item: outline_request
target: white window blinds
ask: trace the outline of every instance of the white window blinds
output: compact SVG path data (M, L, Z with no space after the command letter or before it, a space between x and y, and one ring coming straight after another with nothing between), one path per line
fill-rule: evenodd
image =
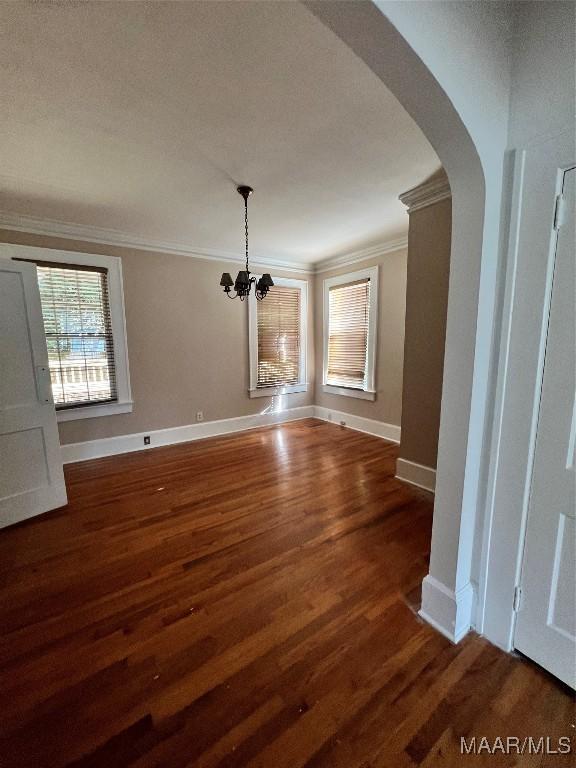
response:
M257 388L273 387L283 385L294 385L300 383L300 350L301 346L300 327L301 288L274 285L264 300L257 302L258 362Z
M329 333L327 371L326 383L330 385L359 389L364 389L366 385L368 333L370 302L370 279L363 279L347 284L334 286L329 289Z
M37 262L37 271L46 337L54 402L58 410L117 400L117 390L108 288L108 274L105 268L80 266L60 263Z

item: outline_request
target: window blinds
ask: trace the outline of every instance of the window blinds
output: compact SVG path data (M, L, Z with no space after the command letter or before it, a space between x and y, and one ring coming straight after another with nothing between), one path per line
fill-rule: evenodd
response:
M298 384L300 380L300 314L301 292L299 288L280 286L273 286L264 300L257 302L258 360L258 388Z
M333 286L329 290L329 334L327 376L326 383L330 385L359 389L365 389L370 296L370 279L364 279L349 284Z
M102 268L78 266L58 263L37 262L37 272L48 352L53 397L57 409L61 409L117 400L112 331L108 290L107 270Z

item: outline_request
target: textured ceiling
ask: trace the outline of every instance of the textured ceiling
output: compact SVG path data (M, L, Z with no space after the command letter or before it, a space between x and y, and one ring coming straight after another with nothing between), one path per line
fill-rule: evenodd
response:
M40 218L115 230L140 238L169 241L193 248L239 253L242 249L242 201L235 191L236 183L248 183L256 189L250 203L251 242L255 256L312 262L398 236L407 229L407 215L397 195L422 181L439 167L439 161L422 133L388 90L354 54L298 2L132 2L0 3L0 210Z

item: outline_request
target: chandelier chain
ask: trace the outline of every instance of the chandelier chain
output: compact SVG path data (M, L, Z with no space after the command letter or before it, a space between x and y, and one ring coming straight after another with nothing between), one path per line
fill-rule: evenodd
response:
M248 198L246 197L244 201L245 203L245 242L246 264L246 271L249 272L248 253L249 255L248 236Z

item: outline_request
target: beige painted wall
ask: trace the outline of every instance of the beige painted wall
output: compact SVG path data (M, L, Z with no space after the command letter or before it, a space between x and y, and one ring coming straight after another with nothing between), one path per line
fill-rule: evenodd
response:
M400 457L429 467L436 468L443 372L451 240L451 199L447 198L436 203L410 212L408 253L402 409Z
M10 231L0 229L0 242L119 256L122 260L129 358L134 408L133 413L65 422L59 425L61 441L66 444L196 423L196 411L202 410L206 421L259 413L271 405L271 398L248 398L248 328L246 304L226 299L218 285L222 270L236 271L230 263L199 259ZM285 396L285 407L315 404L395 425L401 424L407 253L402 249L360 263L316 275L298 275L276 272L277 276L298 277L309 282L308 376L309 392ZM323 279L374 265L379 265L379 298L376 384L377 396L374 402L324 393L322 389ZM314 392L315 369L318 373Z
M134 408L132 413L65 422L59 425L61 442L65 444L195 423L197 411L202 410L206 421L259 413L270 405L271 397L249 399L248 329L247 304L226 299L219 286L222 271L237 272L236 265L220 262L0 230L0 242L120 256L122 260L129 359ZM280 273L275 275L309 280L308 382L312 382L314 373L313 276ZM311 384L308 392L284 396L287 408L312 404L314 392Z
M407 249L401 249L374 259L367 260L350 266L321 273L316 276L314 308L316 341L316 368L317 374L315 403L321 406L394 425L400 425L402 409L402 380L404 345L404 330L406 295ZM369 401L350 397L324 393L322 385L323 350L323 281L328 278L376 265L379 269L378 331L376 357L376 401Z

